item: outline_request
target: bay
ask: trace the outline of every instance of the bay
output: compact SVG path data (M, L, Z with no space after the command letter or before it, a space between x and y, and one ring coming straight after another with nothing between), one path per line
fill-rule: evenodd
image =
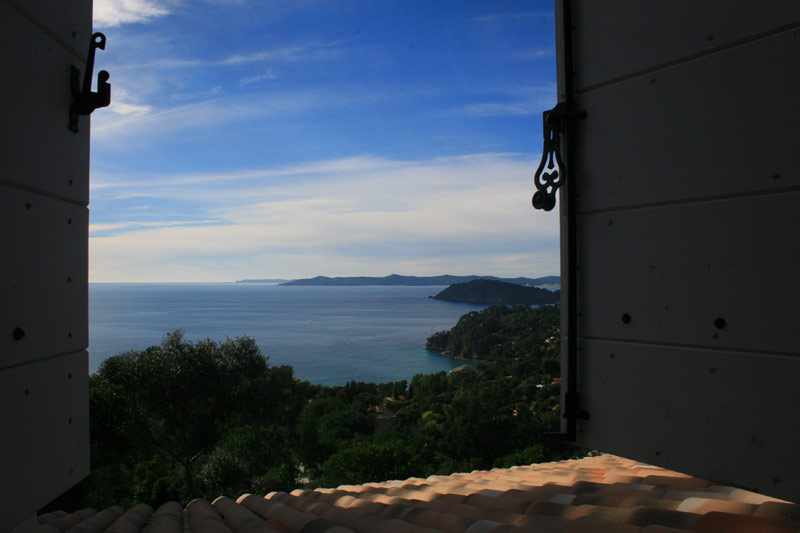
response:
M245 335L254 338L271 365L292 365L298 378L328 385L341 385L349 381L383 382L410 379L414 374L447 371L465 363L425 349L423 344L431 333L453 327L461 315L487 306L439 301L428 298L446 287L366 286L358 287L282 286L253 283L91 283L89 289L89 371L95 372L102 361L115 354L159 344L166 332L182 329L187 340L195 341L207 338L218 341Z

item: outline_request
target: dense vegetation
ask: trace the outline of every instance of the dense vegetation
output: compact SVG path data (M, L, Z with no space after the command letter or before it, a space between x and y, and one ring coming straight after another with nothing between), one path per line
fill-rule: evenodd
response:
M442 352L447 355L459 358L493 362L504 368L509 366L522 375L526 375L534 371L532 366L540 362L548 367L548 375L557 376L558 370L560 319L560 308L556 306L544 306L537 308L530 308L526 306L493 306L480 311L473 311L462 316L451 330L436 332L427 339L426 348Z
M98 507L146 501L154 506L170 499L186 502L191 498L286 490L301 486L332 486L551 460L568 456L572 451L556 441L545 439L544 432L558 429L558 308L493 308L464 316L448 336L447 351L486 361L476 369L416 376L410 381L377 384L353 382L333 388L298 380L289 366L270 367L253 340L246 337L219 343L208 340L195 343L185 340L179 331L168 334L160 345L111 357L90 378L90 397L92 474L48 508Z
M431 298L447 301L492 304L519 305L551 304L560 302L560 291L551 291L540 288L520 285L497 280L480 279L462 283L455 283L437 294Z

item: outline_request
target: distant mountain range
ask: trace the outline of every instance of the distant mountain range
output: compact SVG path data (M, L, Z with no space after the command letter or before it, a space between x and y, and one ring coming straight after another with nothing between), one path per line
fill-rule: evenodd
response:
M256 283L277 284L283 284L287 282L292 281L287 279L244 279L242 280L238 280L234 283Z
M369 285L378 286L406 286L451 285L457 283L464 283L480 279L499 281L521 285L527 285L531 286L560 284L560 276L548 276L537 278L518 277L514 278L500 278L492 276L479 276L475 275L465 276L444 275L427 277L413 276L406 276L394 274L383 277L369 277L365 276L351 277L335 277L319 276L311 278L280 282L281 285L292 286L365 286ZM243 280L236 282L263 283L274 283L280 280Z
M431 298L444 301L486 304L522 305L549 304L560 302L560 291L550 291L545 289L488 279L478 279L469 282L454 284L450 286Z

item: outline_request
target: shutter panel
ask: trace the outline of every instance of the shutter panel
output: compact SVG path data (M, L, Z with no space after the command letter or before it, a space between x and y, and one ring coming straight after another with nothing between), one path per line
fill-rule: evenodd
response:
M89 120L82 116L80 134L68 130L71 100L70 67L75 66L84 71L91 30L92 0L49 1L41 0L17 1L1 0L0 22L5 80L0 86L3 116L0 126L0 161L0 230L3 246L0 265L0 392L3 408L0 415L3 437L0 441L0 469L3 473L3 496L0 500L0 530L12 529L89 473L88 388L88 271Z
M574 292L576 320L578 407L590 416L576 421L578 444L795 501L800 500L799 430L800 343L795 329L800 320L800 154L797 126L800 122L800 3L788 1L771 2L769 10L755 0L740 2L732 10L729 2L575 0L566 8L573 13L569 29L557 15L559 62L564 63L565 34L574 50L574 69L559 68L559 97L572 82L575 107L588 113L573 129L574 163L567 186L575 186L575 285L564 288ZM562 265L566 265L568 246L562 246ZM557 1L558 14L569 0Z

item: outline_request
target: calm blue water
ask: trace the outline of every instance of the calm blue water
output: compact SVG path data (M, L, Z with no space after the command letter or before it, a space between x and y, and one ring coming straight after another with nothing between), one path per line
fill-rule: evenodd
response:
M447 370L465 363L426 350L423 343L432 332L452 328L462 314L487 307L438 301L428 298L445 287L313 287L223 283L138 284L90 284L89 293L90 372L94 372L105 358L118 353L160 343L165 333L182 328L188 340L211 339L221 341L228 337L248 335L256 340L263 354L269 356L271 365L289 364L294 367L296 376L318 384L341 385L350 380L381 382L409 379L415 374Z

